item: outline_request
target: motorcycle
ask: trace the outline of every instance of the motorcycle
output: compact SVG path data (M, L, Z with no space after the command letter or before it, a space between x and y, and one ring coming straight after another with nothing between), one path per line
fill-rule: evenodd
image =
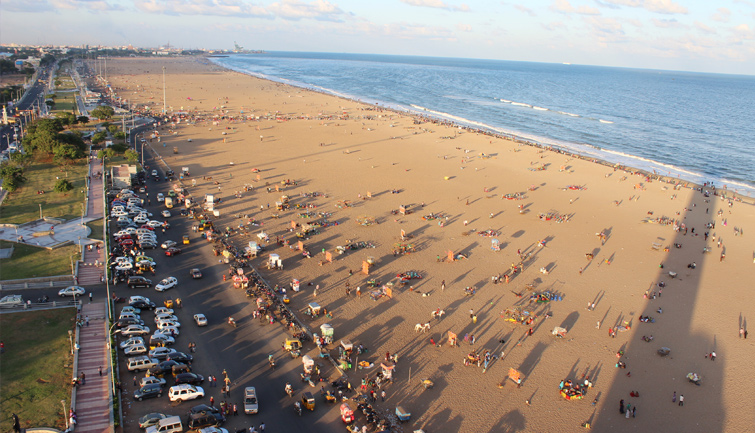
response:
M235 329L237 326L236 321L231 317L229 317L228 320L228 324L233 326Z
M292 387L288 382L285 387L285 391L286 393L289 397L293 397L294 393L294 391Z
M273 369L274 371L275 367L275 361L271 354L268 359L269 364L272 370Z
M300 416L302 415L302 408L300 402L296 401L294 405L294 408L297 414Z

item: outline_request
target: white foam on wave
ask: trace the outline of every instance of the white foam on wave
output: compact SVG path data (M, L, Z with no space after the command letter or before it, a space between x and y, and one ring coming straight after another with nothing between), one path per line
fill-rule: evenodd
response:
M581 117L580 115L572 113L561 111L557 111L558 114L561 114L566 115L572 117Z
M511 102L511 105L527 107L533 107L529 104L517 102Z
M533 109L540 111L549 111L549 109L547 108L536 106L532 106Z
M598 119L600 123L611 124L615 123L612 121L605 120L601 119Z
M511 103L512 101L504 99L500 99L501 102L507 103Z

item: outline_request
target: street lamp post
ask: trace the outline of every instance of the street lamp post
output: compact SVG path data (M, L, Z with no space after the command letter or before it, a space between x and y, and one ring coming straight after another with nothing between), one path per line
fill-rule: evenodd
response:
M42 212L42 205L43 204L39 203L40 217L40 219L43 219Z
M63 407L63 413L65 420L66 425L66 429L70 428L69 427L69 418L67 413L66 412L66 404L65 400L61 400L61 403ZM69 333L71 332L70 330Z
M164 99L163 114L165 114L167 113L166 104L166 90L165 71L166 69L163 65L162 69L163 73L163 87Z
M69 329L68 331L69 339L71 354L72 355L74 354L73 341L73 331Z

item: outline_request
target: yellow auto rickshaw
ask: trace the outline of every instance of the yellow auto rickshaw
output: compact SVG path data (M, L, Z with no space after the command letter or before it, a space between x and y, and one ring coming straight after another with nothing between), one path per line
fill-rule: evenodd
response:
M178 154L178 147L173 147L173 152L174 154Z
M189 366L185 364L178 364L171 367L173 377L175 378L178 374L185 373L190 373L191 371Z
M167 308L173 308L173 304L174 304L173 300L170 298L169 298L164 301L164 306Z
M284 342L283 346L286 351L293 351L300 350L302 346L300 340L293 338L287 338Z
M303 393L301 401L303 406L303 407L311 411L314 411L315 407L315 400L311 392L308 391Z
M183 244L190 244L190 240L188 235L183 235Z

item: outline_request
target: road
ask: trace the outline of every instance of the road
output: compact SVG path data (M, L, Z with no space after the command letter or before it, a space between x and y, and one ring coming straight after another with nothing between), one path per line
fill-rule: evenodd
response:
M31 87L25 93L15 107L16 112L28 110L36 103L44 105L44 101L39 98L44 95L48 83L50 67L46 67L39 70L37 76L45 80L45 84L39 83L39 79L35 80ZM7 150L9 142L15 141L14 137L14 125L3 125L0 129L0 152ZM20 128L23 124L23 116L16 119L21 123L15 124ZM8 112L9 118L13 114Z

